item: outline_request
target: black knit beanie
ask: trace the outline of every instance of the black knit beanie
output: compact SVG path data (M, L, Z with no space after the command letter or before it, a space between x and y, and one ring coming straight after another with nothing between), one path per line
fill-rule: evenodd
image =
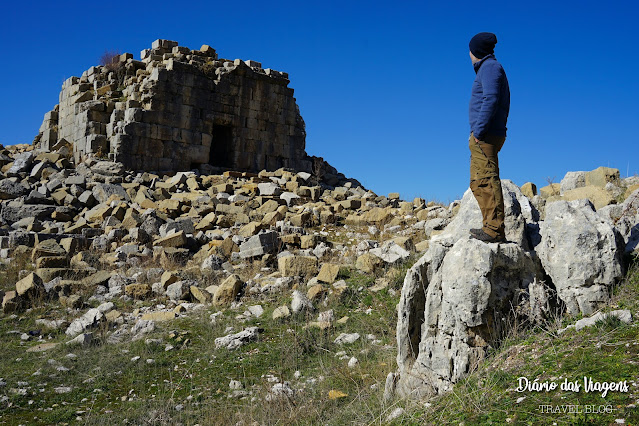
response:
M497 39L495 34L488 32L482 32L477 34L470 40L469 47L470 51L475 57L479 59L483 58L488 55L494 53L494 48L497 42Z

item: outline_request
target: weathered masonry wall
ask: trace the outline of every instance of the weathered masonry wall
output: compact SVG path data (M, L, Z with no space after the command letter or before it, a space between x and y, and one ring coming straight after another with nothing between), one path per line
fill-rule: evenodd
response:
M91 154L121 162L129 169L168 172L199 168L204 172L215 167L249 171L272 170L284 167L311 172L312 162L305 152L305 125L298 108L286 73L262 68L260 62L219 59L214 49L206 45L198 50L191 50L168 40L156 40L151 48L141 52L141 60L134 60L131 53L120 55L111 65L92 67L79 77L71 77L63 84L58 106L46 114L38 137L41 149L50 150L63 143L71 143L76 163Z

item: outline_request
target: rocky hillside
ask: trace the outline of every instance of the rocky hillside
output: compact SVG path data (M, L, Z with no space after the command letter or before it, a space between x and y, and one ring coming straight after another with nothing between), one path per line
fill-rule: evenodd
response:
M511 323L523 323L532 326L544 323L547 319L565 314L591 316L609 303L611 291L622 281L628 258L636 249L639 197L639 191L635 191L623 203L602 206L598 211L588 198L579 198L569 201L572 190L546 198L535 196L530 199L512 182L503 179L502 186L505 203L505 229L508 242L487 244L469 237L471 228L481 228L481 212L470 190L465 193L456 216L441 233L431 238L428 250L407 273L398 310L398 372L388 376L386 387L389 395L396 391L399 395L422 398L448 392L456 382L467 376L510 331ZM616 170L602 168L584 174L590 182L601 182L601 186L589 185L580 188L582 197L591 192L594 199L610 191L625 192ZM625 311L618 313L630 323L633 313Z
M42 296L58 298L68 306L81 307L88 301L78 297L75 290L96 290L89 300L102 302L121 297L139 299L170 295L171 301L190 300L226 307L243 293L267 290L274 286L290 287L306 278L313 278L318 292L340 291L324 287L334 283L341 265L355 265L364 272L371 272L381 266L409 257L411 252L425 247L427 235L445 225L453 210L417 199L412 203L400 202L398 194L380 196L348 182L342 187L329 187L310 174L281 170L256 174L233 172L204 176L185 171L169 176L127 172L117 163L90 159L75 166L62 153L12 152L5 150L4 178L1 182L4 259L27 256L33 263L35 271L23 277L4 295L3 310L9 312L27 307ZM238 280L235 273L259 262L264 268L248 282ZM180 279L189 274L206 275L210 286Z
M199 419L205 406L223 408L219 423L249 421L237 413L249 411L257 423L270 422L261 416L308 413L310 421L325 422L325 414L341 411L340 402L357 394L358 406L376 405L373 416L383 420L392 412L382 399L385 378L388 398L397 385L408 395L415 386L395 376L397 353L401 373L409 372L429 338L434 349L454 341L456 353L436 352L432 360L454 359L453 369L439 375L423 393L438 393L469 373L498 341L487 334L485 309L506 309L517 290L535 283L541 289L538 309L525 314L542 320L557 307L573 314L589 315L605 304L610 288L623 278L623 253L632 254L636 245L638 192L633 192L636 178L620 179L617 171L606 168L569 174L561 183L536 191L530 183L521 188L504 180L509 244L500 249L467 239L467 230L478 219L471 195L445 206L419 199L403 202L396 193L381 197L349 180L333 187L316 175L282 169L272 172L205 175L187 171L164 176L126 171L119 163L90 159L74 165L69 148L44 153L23 145L2 149L0 255L3 259L1 328L9 337L0 369L1 407L24 422L35 421L29 406L37 408L36 422L51 423L79 418L90 423L116 411L140 420L152 409L157 411L156 423ZM427 275L431 280L465 282L463 265L469 265L504 284L498 296L480 293L468 298L466 287L452 285L449 292L410 297L408 287ZM587 295L565 268L563 241L595 247L592 257L574 259L582 270L597 262L608 266L592 272ZM432 306L424 310L425 299L468 314L460 324ZM398 348L395 335L398 301L400 313ZM370 422L364 409L355 422ZM427 271L434 258L444 266ZM421 336L424 320L432 333ZM406 273L422 252L427 255ZM541 236L557 235L551 243ZM417 316L402 319L409 311Z

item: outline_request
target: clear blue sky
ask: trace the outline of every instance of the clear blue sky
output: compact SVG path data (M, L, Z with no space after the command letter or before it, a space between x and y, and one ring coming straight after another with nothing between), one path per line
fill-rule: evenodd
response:
M209 43L224 58L254 59L273 69L289 72L297 101L307 125L307 153L323 157L348 177L354 177L380 195L398 191L404 199L419 197L449 201L461 196L468 186L468 101L474 74L468 55L468 41L475 33L488 30L497 34L496 55L507 71L512 95L508 138L500 156L501 175L520 185L528 181L544 186L548 177L558 182L567 171L590 170L602 165L619 168L623 175L639 174L639 31L637 23L639 8L637 1L425 1L413 2L363 1L279 2L253 1L173 2L159 0L151 2L67 2L63 1L5 2L1 16L0 35L4 42L0 70L3 100L0 104L0 144L31 143L45 113L57 103L62 81L96 64L105 49L134 53L135 58L157 38L171 39L193 49Z

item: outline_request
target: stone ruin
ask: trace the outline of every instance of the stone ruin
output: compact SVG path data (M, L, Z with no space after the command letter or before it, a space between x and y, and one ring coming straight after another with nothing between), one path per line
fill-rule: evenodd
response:
M320 168L324 177L333 178L333 186L342 176L320 158L310 157L305 152L305 125L289 84L288 74L263 67L258 61L220 59L214 49L205 44L198 50L191 50L173 41L159 39L141 53L141 60L135 60L130 52L115 56L111 64L91 67L79 77L71 77L64 82L57 106L46 114L35 143L44 151L56 150L66 144L72 151L76 164L90 156L121 162L128 169L140 171L173 172L197 169L206 175L228 169L253 172L286 168L308 172Z

